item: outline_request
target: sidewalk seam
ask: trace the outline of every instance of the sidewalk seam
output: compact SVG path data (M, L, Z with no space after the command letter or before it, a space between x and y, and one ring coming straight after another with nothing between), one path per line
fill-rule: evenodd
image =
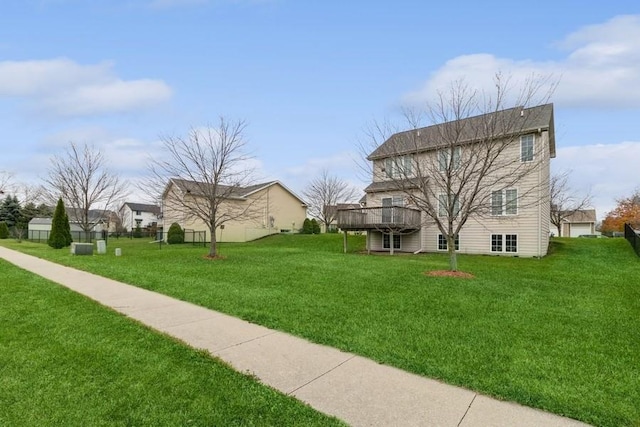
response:
M213 350L209 351L217 357L221 357L220 356L214 353L219 352L235 347L254 341L258 340L263 338L274 334L279 332L281 331L274 330L270 332L260 336L255 337L251 339L230 345L229 346L218 349Z
M349 361L356 357L356 355L352 355L346 359L332 368L301 385L291 390L286 393L288 395L292 395L292 394L322 377L330 373Z
M459 422L456 427L460 427L469 411L478 394L476 393L474 393L473 397L467 408L464 413Z

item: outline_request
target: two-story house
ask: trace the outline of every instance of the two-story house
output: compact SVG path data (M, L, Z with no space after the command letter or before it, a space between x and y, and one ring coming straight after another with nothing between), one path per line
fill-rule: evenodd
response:
M148 204L125 202L120 209L119 212L120 219L122 223L122 227L128 231L135 230L137 227L142 228L149 227L157 225L161 210L159 206Z
M545 256L548 250L550 221L550 197L549 193L550 159L555 156L553 105L547 104L528 108L518 107L460 119L394 134L367 156L372 163L372 182L366 189L366 208L339 210L337 225L343 230L367 230L367 249L371 251L426 252L447 252L449 242L453 243L457 253L506 255L513 256Z

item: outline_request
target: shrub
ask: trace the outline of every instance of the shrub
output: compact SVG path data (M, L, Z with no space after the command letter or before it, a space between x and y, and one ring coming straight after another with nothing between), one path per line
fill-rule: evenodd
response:
M317 220L315 218L311 220L312 235L313 234L319 234L321 233L321 229L319 224Z
M9 236L9 231L7 223L3 221L1 222L0 223L0 239L7 239Z
M306 218L303 223L303 225L301 231L302 234L312 234L313 232L313 227L310 219L308 218Z
M167 243L172 244L184 243L184 233L182 229L179 224L174 222L171 225L168 231Z
M64 204L60 197L56 206L53 217L51 230L48 241L49 246L56 249L62 248L71 244L71 239L70 226L67 215L65 211Z
M140 226L138 225L137 225L134 230L133 233L133 237L136 238L141 238L142 236L142 230Z

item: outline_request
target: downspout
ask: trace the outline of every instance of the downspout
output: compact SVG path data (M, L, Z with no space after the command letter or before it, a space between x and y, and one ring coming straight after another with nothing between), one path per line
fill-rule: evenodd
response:
M539 258L542 258L541 247L542 234L541 225L542 200L541 197L541 167L539 167L537 172L538 178L538 248L537 252Z

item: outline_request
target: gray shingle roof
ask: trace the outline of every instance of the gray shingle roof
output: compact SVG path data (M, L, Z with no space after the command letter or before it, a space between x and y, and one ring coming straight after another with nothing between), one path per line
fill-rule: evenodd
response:
M127 206L133 211L149 212L156 215L160 214L160 207L156 205L137 203L127 202L123 204Z
M218 194L231 199L245 199L253 193L259 191L275 184L279 185L297 199L306 207L306 203L301 198L279 181L275 180L248 186L240 187L234 187L222 185L217 186L219 187ZM207 188L207 184L199 182L180 179L176 178L172 178L169 182L173 182L183 193L190 193L194 195L204 195L204 192ZM165 196L169 187L168 185L165 190Z
M564 219L571 223L596 223L596 209L588 209L586 210L579 210L575 212L571 215Z
M244 198L250 194L262 188L264 188L278 181L269 181L269 182L243 187L235 187L223 185L218 185L218 192L230 198ZM199 182L174 178L172 180L180 189L182 191L186 193L191 193L195 195L203 195L208 184Z
M528 133L539 130L550 130L550 149L551 157L555 157L555 144L553 114L553 103L528 108L518 107L420 128L397 133L393 135L377 148L368 156L369 161L402 154L431 150L455 141L456 145L477 141Z

